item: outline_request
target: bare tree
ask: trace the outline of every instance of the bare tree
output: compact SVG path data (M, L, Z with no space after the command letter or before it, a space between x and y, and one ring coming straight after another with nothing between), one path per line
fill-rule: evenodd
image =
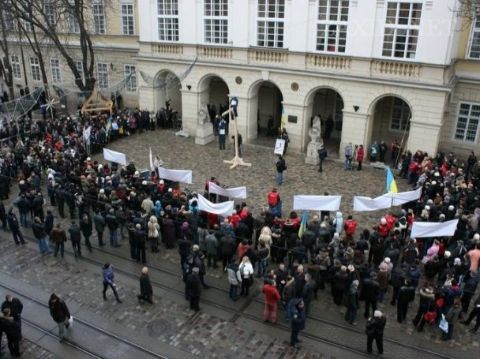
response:
M10 98L14 98L13 78L13 74L12 67L10 59L10 51L8 35L11 30L12 30L10 25L13 23L8 23L8 20L13 18L13 14L11 12L10 1L4 0L0 0L0 33L0 48L3 54L3 58L0 62L0 68L4 78L6 84L9 90L9 94Z
M94 89L95 83L95 57L92 39L92 23L91 25L92 4L92 0L16 0L11 3L22 20L30 21L34 28L45 35L56 48L67 64L75 78L75 83L80 90L89 93ZM77 67L76 62L78 59L82 62L83 70L83 76ZM71 34L73 25L75 34Z
M468 19L470 23L476 20L476 18L480 16L480 0L458 0L459 4L458 8L453 10L455 12L461 17Z

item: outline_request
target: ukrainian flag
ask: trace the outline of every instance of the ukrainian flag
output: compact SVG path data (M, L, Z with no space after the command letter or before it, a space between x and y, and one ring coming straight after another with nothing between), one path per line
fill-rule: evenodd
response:
M285 128L287 120L287 115L285 111L285 109L282 103L282 107L281 124L281 130L282 132L284 128Z
M298 237L301 238L306 229L307 225L308 218L308 214L307 211L303 211L302 216L300 227L298 233Z
M396 193L398 192L398 188L392 172L390 168L391 167L387 167L386 186L386 188L387 192L392 193Z

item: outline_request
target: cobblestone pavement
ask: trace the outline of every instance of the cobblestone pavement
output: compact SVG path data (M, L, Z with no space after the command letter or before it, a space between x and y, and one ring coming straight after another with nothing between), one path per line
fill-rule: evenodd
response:
M21 358L28 359L59 359L61 358L46 349L39 346L31 341L24 338L20 344L20 351L22 354ZM10 354L7 345L5 334L2 339L2 353L1 357L6 359L13 358Z
M99 319L111 321L124 325L127 338L129 332L135 332L164 343L175 346L199 356L234 358L280 357L289 358L355 357L354 354L307 341L301 350L295 351L288 347L287 333L278 336L279 330L254 324L243 318L236 320L230 317L231 313L201 304L202 310L198 315L187 309L186 301L155 287L155 306L139 306L136 299L138 283L121 275L117 275L117 283L124 303L119 305L101 300L101 275L98 266L82 261L75 262L70 256L63 260L47 256L40 256L35 246L15 247L8 234L0 234L0 271L22 282L28 283L48 292L57 291L67 298L97 314ZM138 168L146 168L148 163L148 147L165 162L167 168L193 170L194 184L189 187L202 193L205 180L211 176L216 176L223 185L234 186L246 185L249 197L247 201L256 212L265 201L266 193L274 184L275 157L271 148L246 145L244 159L253 163L252 167L231 170L222 161L230 158L233 152L231 144L228 151L218 151L216 143L205 146L195 146L192 139L178 138L168 131L157 131L115 142L109 148L127 153L129 160L134 160ZM342 210L345 214L351 213L352 197L356 195L378 196L384 192L384 171L368 168L361 172L344 172L340 163L328 160L323 173L318 173L316 167L304 165L303 155L289 153L286 157L288 168L285 184L280 187L280 193L284 203L284 214L292 207L293 194L321 194L326 190L331 194L342 194ZM479 337L467 333L465 326L457 325L455 339L449 343L441 342L437 336L431 337L428 331L420 334L413 331L409 321L401 325L396 322L396 309L388 304L380 307L389 317L385 336L411 346L421 346L456 358L471 357L471 353L479 352ZM364 350L364 320L360 309L356 335L342 329L344 309L334 306L327 289L312 305L311 315L341 325L337 328L311 319L307 320L307 329L313 333L326 334L326 338L351 344L360 350ZM165 268L179 268L179 259L176 250L163 250L157 255L148 254L149 265ZM209 270L209 281L216 286L226 288L228 283L225 274L218 270ZM381 213L354 214L361 224L371 224L379 220ZM404 357L408 351L386 342L386 350L391 358ZM263 307L257 300L247 304L243 311L261 317ZM124 247L117 249L106 248L111 252L127 257L128 248ZM408 314L412 318L418 298ZM221 303L228 295L224 294L215 300ZM399 188L406 189L406 184L400 181ZM252 295L262 299L257 289ZM133 266L131 271L139 271L139 266Z

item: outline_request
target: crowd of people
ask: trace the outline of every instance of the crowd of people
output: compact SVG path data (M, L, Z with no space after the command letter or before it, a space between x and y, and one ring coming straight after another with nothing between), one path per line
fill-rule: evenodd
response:
M93 252L92 239L96 237L99 246L119 247L127 239L131 258L142 264L160 251L178 248L185 287L185 296L192 310L198 311L202 289L208 289L206 274L208 269L221 267L230 285L229 296L234 302L241 296L248 296L255 280L262 282L265 299L264 320L276 323L278 303L283 307L292 330L290 345L297 346L313 302L322 292L330 292L333 304L346 307L345 321L355 326L360 303L364 302L364 316L367 320L368 352L375 339L379 353L383 351L383 332L387 318L379 309L379 304L386 300L397 307L397 322L404 322L415 297L419 298L418 311L411 322L421 332L426 326L442 332L443 340L452 339L458 320L468 326L476 318L475 333L480 325L480 297L475 298L473 309L469 312L479 282L480 240L479 230L480 208L480 169L473 153L464 164L452 154L439 154L433 158L419 150L413 155L406 151L400 158L401 167L400 176L407 178L412 186L424 188L420 200L405 204L399 211L389 211L373 226L359 223L349 214L322 212L313 215L300 232L301 220L295 211L283 216L280 193L275 189L268 193L265 210L254 216L245 202L237 204L234 214L225 218L199 210L196 195L176 183L159 178L156 170L144 175L132 162L124 167L92 160L91 156L108 143L120 137L155 129L158 120L146 111L137 110L110 115L46 119L33 122L28 133L20 130L4 138L0 163L2 180L0 188L2 199L8 199L11 183L18 183L13 202L16 208L0 205L0 218L4 229L9 228L17 246L24 243L23 228L31 227L42 254L64 257L64 244L70 240L75 257L82 258L83 246ZM440 222L456 218L460 221L453 237L411 238L410 231L414 221ZM103 297L107 301L106 290L111 288L118 303L122 302L116 289L111 263L102 267ZM153 292L148 276L148 268L143 268L139 301L153 303ZM282 157L277 167L277 184L281 184L286 165ZM54 213L66 218L66 206L70 222L67 226L56 220ZM49 206L41 193L45 185ZM353 161L347 159L346 169L352 169ZM363 154L357 168L362 169ZM355 154L358 161L360 147Z

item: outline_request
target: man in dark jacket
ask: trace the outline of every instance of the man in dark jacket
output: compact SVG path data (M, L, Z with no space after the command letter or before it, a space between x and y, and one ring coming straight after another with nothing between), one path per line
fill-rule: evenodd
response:
M140 294L137 296L141 304L143 301L147 301L148 303L153 304L152 296L153 294L153 290L148 273L148 269L149 268L145 267L142 270L142 274L140 277Z
M372 273L372 278L368 278L363 281L362 292L362 296L365 302L365 308L364 317L369 319L370 315L370 306L373 313L377 308L377 304L380 292L380 285L376 279L376 275Z
M1 330L5 333L7 337L8 345L9 350L12 357L20 357L21 355L19 350L20 330L17 324L11 316L10 310L7 308L5 308L0 316L0 326Z
M69 328L70 313L67 306L64 301L59 298L55 293L52 293L48 303L51 317L57 323L59 330L59 337L60 341L63 341L65 334L65 328Z
M409 303L413 301L415 297L415 287L411 285L410 281L406 280L404 285L400 287L398 296L397 305L397 319L398 323L402 323L406 319L408 310Z
M30 211L30 204L28 200L24 194L23 193L17 203L17 205L20 215L20 222L23 227L28 227L28 214Z
M57 223L56 227L51 231L50 236L51 241L55 244L54 255L54 257L57 257L59 250L62 258L64 257L64 244L67 240L66 233L64 229L62 227L60 223Z
M187 275L185 282L185 292L186 298L188 298L190 302L190 309L196 311L200 310L199 306L199 302L201 293L202 285L199 275L199 267L193 267L192 272Z
M70 236L70 239L72 243L72 247L74 252L75 258L80 257L82 257L81 250L81 231L79 226L73 221L68 231Z
M109 229L110 237L110 245L113 247L119 247L118 240L118 222L113 209L111 209L106 217L106 223Z
M179 255L180 253L180 259L182 270L183 270L188 257L189 256L191 251L192 243L190 240L185 237L177 241Z
M380 311L376 310L373 317L368 320L366 325L367 343L367 352L372 354L372 348L373 340L375 340L377 348L379 354L383 354L383 336L384 330L386 323L386 319Z
M6 297L5 301L2 303L1 308L2 312L6 309L8 309L11 317L12 317L14 322L16 323L18 327L19 338L20 340L22 336L21 333L21 314L23 310L23 305L21 301L17 298L16 298L9 294L7 294Z
M304 303L302 299L294 299L292 303L292 308L290 311L291 333L290 346L294 347L301 342L298 338L299 332L305 328L306 314L305 307Z
M98 244L101 247L105 246L104 245L103 239L103 235L105 228L106 224L105 219L100 212L96 211L94 215L93 220L96 232L97 232Z
M32 226L32 230L34 235L38 242L39 248L41 254L49 253L49 250L48 245L46 239L47 234L46 233L44 223L42 223L40 218L35 216L34 221L34 222Z
M9 228L12 232L13 237L15 244L19 245L20 243L22 244L26 244L26 243L20 230L20 226L17 217L13 212L13 209L11 208L8 213L7 219Z
M137 262L142 262L142 264L146 264L146 234L141 225L140 224L136 224L134 233L136 246L136 256Z

